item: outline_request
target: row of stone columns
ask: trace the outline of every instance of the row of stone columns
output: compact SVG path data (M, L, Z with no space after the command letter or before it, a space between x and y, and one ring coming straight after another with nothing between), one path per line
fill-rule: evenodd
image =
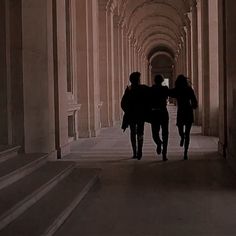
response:
M20 145L22 150L28 153L33 152L49 153L50 156L60 156L66 154L68 140L67 129L66 102L64 98L66 95L66 68L64 64L65 60L65 23L61 20L65 14L63 10L65 6L63 1L28 1L24 0L16 1L9 1L5 0L1 2L1 11L3 11L1 22L3 29L0 39L2 48L0 58L5 58L5 60L0 60L0 69L4 68L2 80L3 89L1 95L6 99L1 106L1 124L7 125L5 131L0 133L1 144Z
M212 135L217 136L219 132L218 114L219 110L219 73L218 69L219 65L219 31L216 23L219 21L218 1L200 1L193 1L191 8L191 12L187 19L186 26L182 33L182 40L180 43L179 52L176 58L175 73L177 75L181 73L186 75L190 78L199 102L199 107L195 115L195 120L196 124L202 125L202 130L204 135ZM188 22L189 18L191 22Z
M218 38L219 32L214 22L218 22L219 18L218 15L217 2L209 0L210 1L203 1L199 0L198 2L194 1L191 7L191 12L187 19L186 26L182 33L182 40L180 43L179 52L176 58L175 73L177 75L181 73L187 75L191 80L194 89L199 101L199 107L196 113L196 118L195 120L196 124L202 125L202 130L204 135L218 135L219 127L218 121L219 101L219 90L218 86L219 82L218 76L219 74L217 69L219 56L218 47ZM209 42L210 39L211 45Z
M112 126L121 119L120 101L125 88L129 83L129 74L134 71L141 71L143 83L151 83L151 68L142 49L124 20L119 14L117 7L112 1L70 0L69 14L72 21L68 32L68 24L66 16L66 5L64 0L37 1L31 0L9 1L5 0L0 2L0 23L2 30L0 34L0 49L4 52L0 59L0 71L3 76L0 82L1 99L0 110L2 115L0 119L0 144L20 144L26 152L47 152L54 156L63 156L69 152L68 128L69 124L68 117L70 113L74 115L74 126L76 137L88 137L95 136L101 127ZM209 18L219 20L217 9L212 10L216 4L214 0L200 1L194 3L189 16L191 23L186 21L186 27L182 29L182 37L179 43L179 51L176 60L174 75L185 74L190 77L199 100L199 106L196 123L203 125L203 133L207 135L217 135L218 129L217 117L219 104L217 103L219 95L218 91L219 77L223 70L215 71L220 59L220 42L213 36L217 36L218 29ZM72 75L72 92L67 90L68 73ZM221 136L224 143L224 130L221 128ZM213 46L219 48L213 53ZM70 38L67 34L72 30ZM225 119L219 118L225 124ZM212 44L208 45L210 39Z
M126 87L129 83L129 74L134 71L140 71L142 75L142 82L146 83L147 81L146 73L147 65L145 55L139 47L132 33L127 27L125 23L118 14L116 6L112 2L100 1L99 4L99 72L101 105L101 127L112 126L121 119L120 101L123 93Z
M0 58L1 80L1 101L0 108L1 112L0 129L0 144L11 145L20 145L22 151L48 153L52 156L59 156L63 153L66 148L67 141L67 127L65 101L66 94L64 88L66 70L64 65L65 47L64 36L64 22L59 22L63 17L65 7L62 0L53 8L55 2L51 1L9 1L5 0L1 2L1 29L0 41L1 53ZM54 55L58 58L54 60ZM58 17L59 13L62 17Z

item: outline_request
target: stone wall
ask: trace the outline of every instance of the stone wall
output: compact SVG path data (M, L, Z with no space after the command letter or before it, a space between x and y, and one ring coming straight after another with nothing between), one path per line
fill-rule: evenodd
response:
M236 49L235 45L236 39L236 27L235 29L236 22L235 13L236 5L236 1L232 0L226 0L225 3L225 16L226 20L225 24L226 26L226 62L225 60L226 69L227 93L227 150L229 159L235 169L236 169L236 125L235 118L236 120L236 111L235 107L236 103L236 59L235 61Z

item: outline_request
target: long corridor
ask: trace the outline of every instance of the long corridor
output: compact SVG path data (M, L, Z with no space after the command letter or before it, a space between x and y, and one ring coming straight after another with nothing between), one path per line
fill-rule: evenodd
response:
M71 153L67 158L68 159L77 161L114 162L114 161L121 162L134 162L129 158L132 156L131 145L129 139L129 128L123 133L118 123L115 127L102 129L100 135L94 138L88 138L80 139L72 144ZM218 138L214 137L201 136L201 127L197 126L193 126L191 133L190 155L190 159L194 159L207 153L217 153ZM179 145L179 137L177 131L176 124L176 107L170 104L168 107L170 119L169 124L169 134L168 155L170 160L182 160L183 150ZM158 159L155 150L155 146L151 136L151 131L150 124L146 122L144 134L144 138L143 157L141 161L157 161Z
M169 106L170 116L170 133L168 162L163 162L155 155L155 147L151 139L150 128L147 123L145 134L144 154L142 160L131 160L131 156L128 132L122 133L118 125L114 128L104 129L97 138L85 139L75 143L72 148L72 153L66 159L76 160L81 167L86 166L100 168L101 172L99 181L75 210L70 217L56 234L58 236L73 236L77 235L90 236L175 236L181 235L192 236L231 236L236 235L236 200L235 196L236 184L236 177L223 159L217 153L217 139L212 137L205 137L200 135L200 127L194 127L192 131L190 152L188 161L182 161L182 149L178 146L179 142L175 125L175 106Z

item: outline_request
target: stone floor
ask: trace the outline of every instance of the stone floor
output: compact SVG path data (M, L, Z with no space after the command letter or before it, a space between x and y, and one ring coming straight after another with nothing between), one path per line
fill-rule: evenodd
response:
M132 160L130 147L128 130L124 133L120 130L119 126L107 129L103 129L98 137L90 139L82 139L72 145L72 153L65 159L70 160L76 160L81 167L97 167L101 169L100 181L88 194L56 234L56 236L147 236L236 236L236 177L224 160L217 153L217 139L213 137L205 137L200 135L200 127L192 127L191 145L188 162L182 160L183 149L179 147L179 139L175 125L175 107L169 107L170 113L170 136L167 162L163 162L156 156L154 143L151 138L150 127L147 123L145 130L145 136L144 151L142 160Z

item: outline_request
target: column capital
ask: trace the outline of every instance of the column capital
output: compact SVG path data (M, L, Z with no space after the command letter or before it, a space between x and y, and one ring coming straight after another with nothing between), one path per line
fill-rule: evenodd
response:
M198 1L196 0L192 0L191 3L190 8L191 12L194 8L195 10L197 6L197 4Z
M191 20L190 20L188 15L186 15L186 24L187 30L191 29Z
M99 10L106 11L107 3L107 1L105 0L99 0L99 5L98 3L99 7Z
M134 34L133 36L132 34L131 43L135 49L136 47L137 49L137 41L135 37L134 38Z
M133 39L133 35L132 31L128 30L130 31L127 32L128 39L132 44Z
M116 6L114 1L112 0L108 1L108 2L106 6L106 9L109 13L114 14L114 11Z
M119 19L118 24L121 29L124 29L125 27L124 17L120 17L119 15Z

